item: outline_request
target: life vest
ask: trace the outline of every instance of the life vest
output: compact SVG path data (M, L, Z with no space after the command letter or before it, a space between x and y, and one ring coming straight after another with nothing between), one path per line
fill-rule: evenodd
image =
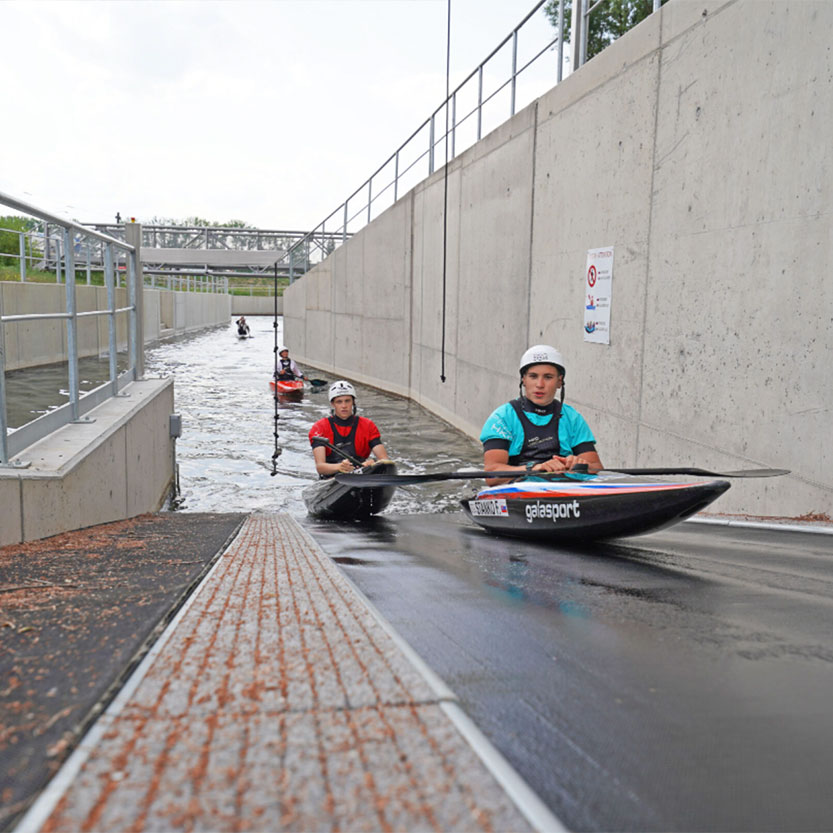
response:
M518 416L524 433L524 442L518 455L511 456L508 461L508 465L520 465L529 462L543 462L550 459L555 455L560 455L560 443L558 433L561 410L561 404L556 401L553 416L547 424L539 426L531 422L526 416L520 399L516 399L509 402Z
M359 421L358 417L354 416L350 431L346 436L340 434L336 428L336 424L333 417L328 418L333 437L333 445L352 457L358 459L360 457L357 452L355 445L355 440ZM326 462L331 463L339 463L345 458L334 451L327 449Z
M291 369L292 360L288 358L286 359L280 358L280 367L277 378L280 380L290 380L295 379L295 375Z

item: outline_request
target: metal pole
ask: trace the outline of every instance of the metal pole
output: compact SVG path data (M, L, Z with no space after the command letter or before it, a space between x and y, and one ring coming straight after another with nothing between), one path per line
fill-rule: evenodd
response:
M451 139L451 159L456 158L456 90L452 95L452 116Z
M142 379L144 375L143 300L143 276L141 256L141 250L143 238L142 226L138 223L130 223L125 226L125 240L133 247L133 251L127 252L128 268L128 289L129 305L132 309L130 313L130 328L131 366L134 370L134 379Z
M117 379L117 353L116 306L114 279L114 264L112 244L107 243L104 249L104 277L107 294L108 314L108 346L109 368L112 396L118 395Z
M511 88L511 110L510 115L514 116L516 104L516 88L517 66L517 53L518 31L514 29L513 33L512 48L512 65Z
M435 130L435 116L433 113L430 120L429 135L429 167L428 174L431 175L434 171L434 152Z
M72 250L71 231L64 228L64 244L66 296L67 328L68 384L69 390L71 418L74 423L79 421L78 358L77 315L75 285L74 254Z
M344 218L343 222L342 243L346 242L347 229L348 217L348 204L346 200L344 206Z
M137 255L135 251L128 253L128 305L131 309L129 313L129 364L134 373L134 379L139 377L138 366L138 360L140 348L138 344L138 328L136 304L136 275L137 271L135 260Z
M20 278L21 282L26 282L25 246L25 232L20 232L19 242L20 256Z
M558 55L557 82L561 83L563 74L564 28L564 0L559 0L558 13Z
M573 7L571 34L571 73L575 71L581 64L581 44L583 40L583 32L582 34L584 6L583 0L574 0Z
M5 335L3 319L3 307L2 288L0 288L0 465L7 465L9 461L8 454L6 403L5 376Z
M478 89L477 120L477 140L480 141L482 134L482 108L483 86L483 67L482 63L478 69Z
M59 237L55 242L56 264L56 283L60 284L62 282L61 271L61 260L62 256L61 247L61 238Z
M87 238L86 243L86 281L87 285L91 285L91 253L90 244L91 242L89 238Z
M395 167L394 190L394 202L396 202L398 198L398 190L399 168L399 150L397 150L395 156Z
M368 182L368 195L367 218L368 225L371 221L372 190L372 177Z

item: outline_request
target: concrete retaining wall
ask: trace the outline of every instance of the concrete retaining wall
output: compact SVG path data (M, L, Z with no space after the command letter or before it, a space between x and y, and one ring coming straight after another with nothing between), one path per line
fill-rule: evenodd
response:
M66 531L126 518L158 510L166 500L174 477L174 441L169 435L169 418L174 406L173 378L133 382L124 389L125 396L113 397L89 413L94 422L67 425L27 449L19 457L29 465L25 468L0 468L0 546L46 537Z
M274 315L275 309L275 301L274 297L236 295L231 295L231 310L233 316L246 315ZM283 315L283 299L280 295L277 300L278 310L279 315Z
M299 361L411 397L474 437L493 406L517 394L517 360L529 343L553 342L567 359L567 399L582 411L596 434L602 459L609 465L687 465L723 469L764 466L791 468L790 478L736 482L716 507L725 512L798 516L816 511L833 515L833 458L829 425L833 408L833 365L826 356L833 313L833 285L826 277L833 246L831 157L828 150L833 121L833 56L819 33L833 28L833 4L820 0L673 0L622 39L450 164L448 174L447 292L442 289L443 170L422 183L285 292L284 331ZM615 248L610 346L583 341L586 250L604 246ZM444 301L445 305L445 382L441 381Z
M149 344L163 335L179 334L215 325L228 323L231 313L231 296L224 294L173 292L168 290L144 288L143 299L144 342ZM60 319L5 323L6 369L11 370L66 361L66 323ZM62 285L8 282L0 282L3 315L63 312L66 307L66 288ZM107 315L78 319L79 356L92 356L106 354L108 350L109 328ZM107 308L107 293L104 287L81 285L76 287L76 303L78 312ZM127 349L128 316L120 313L117 317L117 336L119 349ZM116 302L118 309L127 306L127 289L116 289Z

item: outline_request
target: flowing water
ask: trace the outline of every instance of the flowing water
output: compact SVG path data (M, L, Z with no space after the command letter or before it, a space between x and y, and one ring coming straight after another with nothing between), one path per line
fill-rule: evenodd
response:
M184 511L286 511L296 516L307 514L300 492L317 479L307 433L313 423L330 412L325 386L318 393L307 390L301 402L279 402L278 434L281 453L277 460L277 475L271 476L274 445L274 400L269 384L274 366L274 332L270 316L248 317L252 332L250 339L238 339L234 324L156 344L145 351L146 376L174 376L176 411L182 415L183 429L176 448ZM356 383L359 412L376 422L388 455L398 463L400 472L446 471L482 463L481 445L411 401ZM459 499L474 491L467 482L448 481L398 489L387 513L459 511ZM308 377L335 380L310 368L302 368ZM279 318L279 343L283 323Z
M325 386L317 393L308 388L300 402L279 401L278 427L280 455L277 459L277 474L272 475L274 400L269 384L274 366L274 333L272 317L250 316L251 339L238 339L234 323L156 343L145 350L145 377L174 376L175 409L182 417L182 435L176 446L183 511L286 511L294 515L307 514L300 492L317 479L307 433L313 423L330 412ZM375 420L389 456L398 463L400 473L439 472L482 463L480 445L413 402L354 382L360 414ZM7 416L10 427L18 427L68 400L66 363L7 373ZM404 514L459 510L459 499L472 493L472 485L464 481L444 481L398 489L387 512ZM79 360L80 389L85 392L109 378L108 360L92 358ZM307 367L307 377L335 380ZM279 317L278 334L281 341L282 321Z

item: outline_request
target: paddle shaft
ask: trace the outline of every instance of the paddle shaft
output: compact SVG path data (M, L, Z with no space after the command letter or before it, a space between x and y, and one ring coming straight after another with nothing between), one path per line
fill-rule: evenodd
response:
M431 474L399 475L366 475L361 477L361 482L356 474L336 474L336 480L358 486L368 487L384 485L404 485L447 480L490 479L524 479L530 477L541 479L561 478L570 472L561 472L477 471L470 472L443 472ZM666 468L614 468L602 470L607 472L634 475L688 475L731 478L738 477L767 477L788 474L790 470L778 469L761 469L720 472L688 467Z
M322 437L318 437L319 444L322 444L338 454L359 468L363 465L361 461L340 449Z

